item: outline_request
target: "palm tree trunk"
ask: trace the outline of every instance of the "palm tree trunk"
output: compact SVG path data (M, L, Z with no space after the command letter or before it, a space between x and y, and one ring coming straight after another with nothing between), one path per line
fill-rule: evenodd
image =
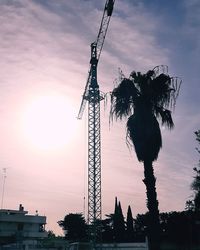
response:
M144 182L146 186L147 202L147 207L149 211L148 218L148 225L147 232L148 238L149 250L160 250L160 229L159 216L158 203L156 189L155 185L156 181L156 180L154 176L154 172L152 164L152 161L146 160L144 162L144 175L145 179L142 181Z

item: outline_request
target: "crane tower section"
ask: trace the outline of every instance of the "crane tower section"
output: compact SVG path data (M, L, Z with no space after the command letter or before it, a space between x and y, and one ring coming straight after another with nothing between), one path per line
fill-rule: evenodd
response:
M91 224L95 223L96 220L101 219L101 147L100 126L100 101L104 99L104 95L100 92L99 87L97 80L97 62L98 64L97 55L97 51L96 42L91 45L91 82L89 86L88 103L88 223Z
M82 100L78 115L78 119L81 119L87 102L88 102L88 223L93 226L93 237L96 238L97 232L96 222L101 219L101 147L100 124L100 101L104 99L104 94L100 92L98 83L97 78L97 67L103 46L108 27L112 13L115 0L107 0L105 6L103 15L100 27L97 38L95 42L91 44L91 54L90 67L88 76Z

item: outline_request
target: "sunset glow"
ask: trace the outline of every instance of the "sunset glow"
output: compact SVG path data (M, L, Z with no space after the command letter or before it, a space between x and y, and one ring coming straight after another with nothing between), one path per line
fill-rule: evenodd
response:
M75 117L72 106L70 104L63 96L55 95L51 95L47 96L40 96L32 100L27 106L23 115L22 124L23 132L26 139L35 147L39 149L48 150L52 150L59 149L69 144L75 132L76 126L76 122Z
M58 235L63 235L63 231L56 221L63 220L66 213L83 213L87 215L88 155L88 106L86 105L82 120L76 120L88 77L91 57L91 43L96 41L106 0L102 1L96 0L57 1L51 0L19 0L11 1L2 0L0 4L0 14L1 18L0 33L1 37L0 44L1 55L0 62L1 75L0 94L0 143L1 177L3 182L2 169L7 168L3 209L17 209L21 203L31 215L38 209L39 214L47 216L46 230L51 230ZM110 120L110 99L108 93L116 86L121 70L128 79L132 71L144 73L158 65L168 65L170 75L179 77L183 80L173 118L175 126L170 132L161 125L163 146L154 165L160 211L182 211L185 207L185 202L192 197L191 184L193 180L193 169L199 163L199 155L195 149L198 145L193 132L200 129L200 87L199 83L200 47L200 0L185 1L143 1L116 0L101 54L98 62L97 77L100 91L106 94L105 101L101 101L100 125L101 129L102 215L114 213L115 197L120 200L125 217L130 204L135 219L138 214L146 213L146 192L144 182L144 169L142 163L138 161L133 147L126 147L126 119L117 122ZM4 193L1 184L0 193Z

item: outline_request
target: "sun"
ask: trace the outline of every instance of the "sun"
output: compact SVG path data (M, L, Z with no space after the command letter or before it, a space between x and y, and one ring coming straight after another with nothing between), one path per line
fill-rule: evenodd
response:
M75 111L72 104L63 96L59 95L44 95L42 96L38 96L28 103L23 113L22 120L22 127L23 133L27 141L28 141L35 147L42 150L53 150L62 148L71 143L71 141L76 131L76 125L77 123L75 115Z

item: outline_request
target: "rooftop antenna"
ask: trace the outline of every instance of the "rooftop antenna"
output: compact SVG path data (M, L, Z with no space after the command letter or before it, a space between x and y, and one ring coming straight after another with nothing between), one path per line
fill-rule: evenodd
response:
M1 206L1 210L3 207L4 198L5 188L5 181L7 176L6 173L6 168L3 168L3 180L2 193Z

